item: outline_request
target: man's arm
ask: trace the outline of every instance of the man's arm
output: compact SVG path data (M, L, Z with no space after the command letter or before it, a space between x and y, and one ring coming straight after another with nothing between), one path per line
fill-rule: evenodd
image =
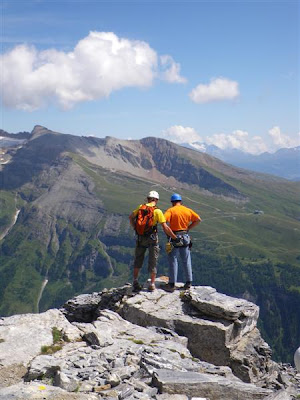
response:
M162 223L161 224L161 225L166 235L171 237L172 239L176 239L177 237L173 232L171 228L168 226L166 222Z
M190 230L200 223L201 222L201 218L199 218L199 219L193 222L189 225L187 230L189 231Z

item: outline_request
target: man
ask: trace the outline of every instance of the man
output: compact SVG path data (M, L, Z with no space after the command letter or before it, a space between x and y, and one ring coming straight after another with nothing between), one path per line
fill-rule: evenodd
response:
M177 280L178 268L178 256L179 254L183 264L186 281L184 288L186 290L190 288L193 280L192 275L191 255L190 253L191 241L189 235L190 230L200 223L201 219L200 216L191 209L182 205L182 197L175 192L171 197L172 207L167 210L164 214L167 222L177 237L177 243L171 240L173 249L168 253L169 271L169 282L164 289L172 293L175 289L175 285Z
M138 277L142 266L147 248L149 251L148 269L150 276L150 283L148 288L149 292L155 290L155 281L157 270L157 264L159 253L159 249L157 229L157 224L160 223L165 233L176 241L177 237L166 223L166 220L161 210L156 207L160 195L155 191L150 191L147 197L147 203L136 208L129 217L130 223L137 233L133 275L133 291L138 292L142 289L142 285L139 284ZM150 227L147 226L147 228L143 234L138 234L137 229L137 220L145 208L146 210L145 214L151 215L150 222Z

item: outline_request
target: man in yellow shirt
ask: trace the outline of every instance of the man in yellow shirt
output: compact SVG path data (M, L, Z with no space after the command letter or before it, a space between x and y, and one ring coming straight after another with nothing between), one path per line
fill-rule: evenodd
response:
M173 247L172 251L168 254L169 270L169 282L165 289L170 292L174 292L178 271L178 256L179 254L183 264L185 274L186 282L183 289L190 289L192 282L192 270L190 248L191 239L190 241L189 231L201 222L201 219L199 215L191 209L182 205L182 197L175 192L171 197L172 207L167 210L164 214L167 222L174 233L176 234L177 238L176 242L171 240Z
M156 207L160 195L155 191L150 191L147 197L146 207L142 204L134 210L129 217L131 226L136 230L137 236L135 251L133 278L133 292L139 292L142 288L138 281L139 272L142 267L147 248L149 251L148 269L150 276L150 283L148 288L149 292L155 290L155 280L157 272L157 264L159 253L159 247L157 229L157 224L160 223L165 233L173 239L177 241L177 237L166 223L166 220L161 210ZM151 208L150 212L153 217L150 222L151 225L147 231L142 234L137 232L137 219L139 211L142 207L145 208Z

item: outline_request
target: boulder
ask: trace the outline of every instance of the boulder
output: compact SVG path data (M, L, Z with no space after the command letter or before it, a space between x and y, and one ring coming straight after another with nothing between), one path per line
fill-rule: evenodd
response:
M90 294L83 294L75 297L71 299L66 302L61 310L62 312L70 322L91 322L95 320L95 312L97 309L102 297L102 293L94 293Z

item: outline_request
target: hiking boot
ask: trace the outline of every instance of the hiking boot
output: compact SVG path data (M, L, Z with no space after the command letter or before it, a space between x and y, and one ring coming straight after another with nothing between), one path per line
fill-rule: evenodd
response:
M184 290L189 290L191 287L191 282L186 282L184 286L183 287Z
M163 289L166 291L171 293L175 291L175 285L173 284L167 283L169 284L165 285Z
M134 281L132 286L133 286L132 292L139 292L141 291L143 287L138 281Z
M154 283L151 284L151 282L148 287L148 291L151 292L153 292L156 288Z

